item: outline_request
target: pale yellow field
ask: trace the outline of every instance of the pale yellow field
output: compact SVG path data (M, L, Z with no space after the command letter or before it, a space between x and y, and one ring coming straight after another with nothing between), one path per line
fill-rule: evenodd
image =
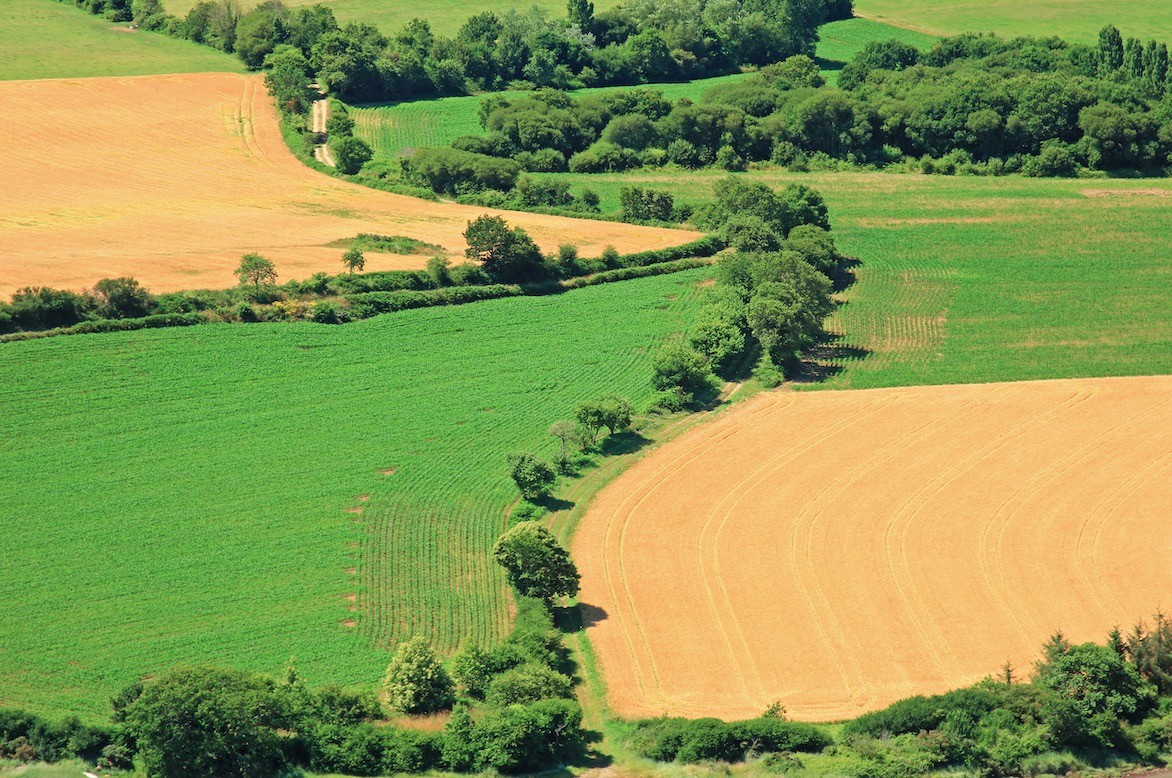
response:
M614 710L624 716L753 716L779 700L797 720L829 720L854 716L910 695L941 692L995 673L1008 659L1021 675L1029 673L1045 638L1059 628L1073 641L1102 640L1111 625L1128 626L1168 603L1172 587L1172 376L821 392L772 392L756 398L654 451L603 491L583 519L572 550L583 575L581 601Z
M81 289L104 277L133 275L155 292L234 285L233 271L243 254L255 251L272 258L282 279L306 277L316 271L341 272L341 250L326 244L364 232L413 237L462 254L465 224L489 209L426 201L377 191L332 178L309 169L292 155L280 136L276 113L259 75L193 74L160 76L0 82L0 97L8 117L10 151L0 169L0 298L30 284ZM531 214L505 213L508 223L525 228L546 252L563 243L577 244L584 256L597 256L608 243L624 253L681 244L698 236L690 232ZM423 267L428 257L370 254L367 271Z

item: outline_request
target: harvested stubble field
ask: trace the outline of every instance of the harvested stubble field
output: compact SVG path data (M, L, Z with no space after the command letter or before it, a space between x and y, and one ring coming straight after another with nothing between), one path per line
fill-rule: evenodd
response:
M20 128L21 148L5 162L0 198L0 297L28 284L80 289L108 276L133 275L155 292L234 285L233 270L244 253L256 251L273 259L283 279L304 277L320 270L339 272L342 251L326 244L364 232L414 237L462 254L465 224L488 209L433 202L377 191L332 178L307 168L285 147L271 100L259 75L195 74L152 77L0 82L0 99L8 108L9 126ZM696 238L696 233L530 214L505 214L510 223L526 228L544 250L553 251L561 243L576 243L586 256L597 256L608 243L623 253L675 245ZM367 270L422 268L427 256L370 255Z
M506 451L553 451L547 427L590 396L617 391L642 404L651 396L651 357L660 342L695 319L706 268L546 296L502 299L446 308L410 310L342 326L303 324L220 325L46 339L0 346L0 532L8 540L0 570L0 706L101 719L109 716L108 696L133 680L180 663L205 662L277 673L292 655L310 683L377 684L396 642L421 633L442 650L499 639L509 625L509 603L502 573L488 555L517 491L507 476Z
M603 491L583 519L575 539L591 640L603 667L612 707L621 715L751 716L778 699L795 719L826 720L853 716L910 695L943 691L996 672L1008 658L1019 672L1028 672L1045 637L1060 628L1073 641L1100 640L1112 625L1132 623L1164 605L1172 585L1172 376L810 393L774 392L756 398L653 452Z

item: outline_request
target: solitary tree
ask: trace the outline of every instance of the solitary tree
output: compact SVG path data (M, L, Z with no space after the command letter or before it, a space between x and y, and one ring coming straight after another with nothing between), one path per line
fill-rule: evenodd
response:
M556 479L556 473L549 463L529 453L508 454L507 460L511 476L525 498L532 499L546 495Z
M277 276L274 265L270 260L256 253L250 253L243 256L241 263L235 272L241 284L253 283L255 291L259 291L261 285L276 282Z
M481 261L486 272L496 280L521 280L541 274L543 258L539 249L527 233L519 228L509 229L503 218L484 215L468 223L464 236L468 245L466 256Z
M521 522L502 535L493 547L493 555L496 561L504 567L510 582L522 595L536 597L549 604L558 596L574 596L578 593L580 576L568 553L545 527L536 522Z
M387 669L384 684L390 705L396 710L406 713L430 713L447 708L452 702L453 682L429 643L421 636L417 636L399 645Z
M365 269L365 261L363 253L358 248L351 248L343 254L342 261L351 276L356 270L361 271Z

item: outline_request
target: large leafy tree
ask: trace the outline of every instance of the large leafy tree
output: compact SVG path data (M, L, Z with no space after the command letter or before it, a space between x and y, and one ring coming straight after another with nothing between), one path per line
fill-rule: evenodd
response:
M390 705L397 710L406 713L431 713L447 708L452 702L453 684L451 678L428 642L422 636L417 636L399 645L387 669L384 684Z
M504 567L510 582L522 595L536 597L549 604L558 596L574 596L578 594L580 575L568 553L545 527L536 522L520 522L499 538L493 548L493 555L496 561Z
M286 768L281 731L290 725L284 698L271 680L241 671L204 667L175 668L145 686L141 695L125 709L125 723L136 740L148 775L159 778L261 778L280 774Z

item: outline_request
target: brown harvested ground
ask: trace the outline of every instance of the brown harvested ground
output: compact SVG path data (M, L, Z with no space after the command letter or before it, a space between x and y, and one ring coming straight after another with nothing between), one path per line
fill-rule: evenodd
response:
M27 284L80 289L108 276L133 275L155 292L194 288L221 288L235 284L232 272L245 252L258 252L272 258L282 279L306 277L316 271L341 272L341 250L324 245L363 232L411 236L462 254L465 223L489 209L431 202L367 189L314 172L291 155L279 134L276 113L259 75L191 74L160 76L0 82L0 103L5 106L11 148L0 166L0 298ZM608 243L623 253L676 245L698 237L689 232L531 214L508 213L508 221L529 231L542 248L551 252L561 243L575 243L584 256L597 256ZM369 253L366 270L422 268L428 257Z
M1059 628L1073 641L1101 640L1112 624L1129 625L1170 602L1172 573L1172 376L821 392L775 392L762 395L673 440L642 460L600 494L575 535L574 555L581 569L584 617L609 690L610 705L621 715L753 716L778 699L797 720L848 718L913 694L941 692L996 673L1008 658L1020 674L1029 673L1043 639Z

